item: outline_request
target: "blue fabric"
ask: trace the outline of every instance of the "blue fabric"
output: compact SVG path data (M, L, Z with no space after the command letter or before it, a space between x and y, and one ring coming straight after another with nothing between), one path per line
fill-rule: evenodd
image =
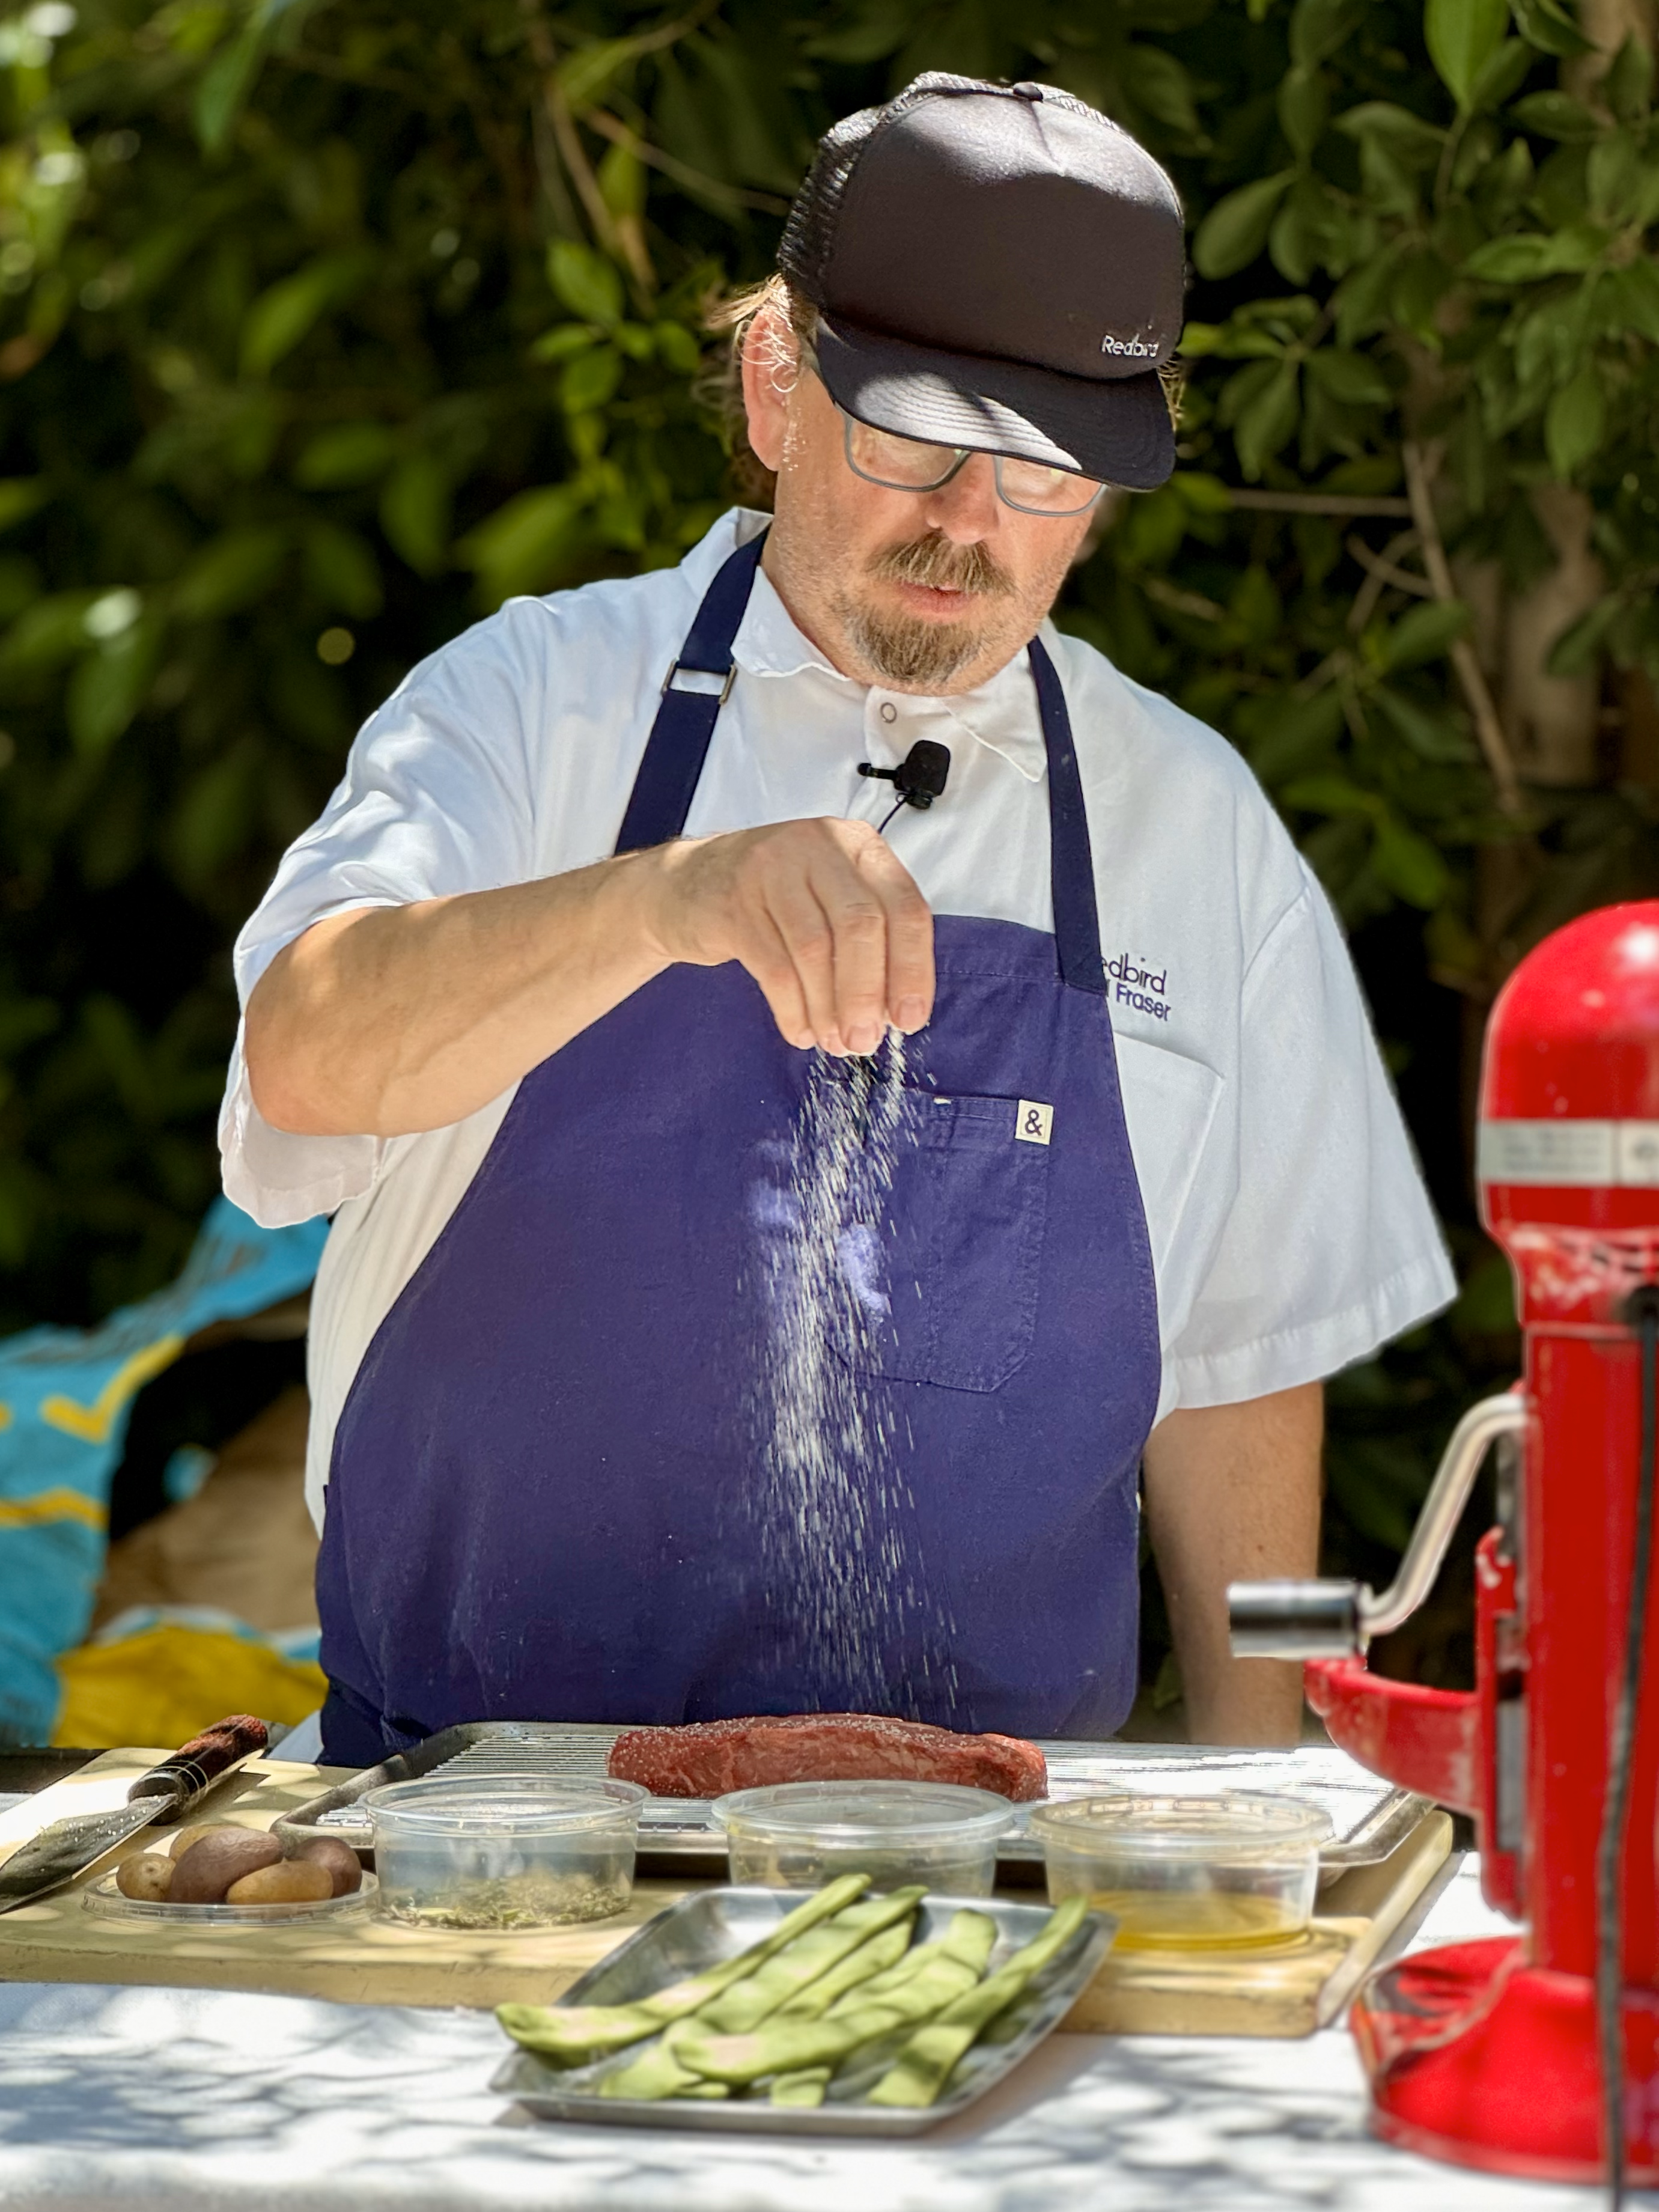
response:
M1057 1735L1109 1734L1127 1711L1135 1684L1139 1459L1157 1405L1160 1358L1149 1244L1119 1096L1080 792L1060 686L1038 682L1053 794L1054 904L1067 939L981 917L937 917L938 1002L929 1029L908 1042L891 1184L853 1176L840 1240L850 1327L830 1322L827 1352L850 1370L865 1431L890 1440L855 1476L867 1486L831 1557L800 1558L765 1482L755 1417L797 1213L790 1168L812 1083L870 1084L867 1062L830 1063L785 1044L755 983L740 968L667 969L529 1074L464 1200L369 1346L337 1431L319 1577L328 1759L363 1761L453 1723L489 1717L674 1723L752 1712L875 1708L963 1728ZM652 804L653 836L678 835L692 789L679 771L707 743L700 696L666 691L634 793L680 789L678 815ZM822 1636L800 1571L876 1583L891 1559L904 1562L899 1595L872 1607L858 1653ZM1020 1141L1033 1106L1050 1109L1048 1142ZM713 589L734 633L729 562Z
M213 1322L255 1314L304 1290L313 1279L328 1228L323 1220L267 1232L222 1197L211 1208L182 1274L167 1290L117 1313L90 1332L40 1328L0 1343L0 1741L42 1744L50 1739L60 1698L52 1660L84 1638L105 1558L110 1484L123 1452L131 1401L143 1383L172 1363L191 1335Z

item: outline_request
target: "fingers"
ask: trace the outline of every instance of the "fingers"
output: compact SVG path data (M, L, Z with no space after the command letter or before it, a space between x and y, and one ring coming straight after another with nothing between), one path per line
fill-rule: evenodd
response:
M912 1033L931 1017L934 992L933 917L908 872L868 823L823 818L690 841L661 849L661 877L668 896L659 909L655 939L665 957L707 965L738 960L758 982L784 1038L799 1048L818 1046L836 1054L873 1053L890 1024Z
M784 826L769 855L767 906L797 976L811 1042L835 1054L868 1054L877 1049L890 1023L912 1032L931 1015L933 994L932 915L912 878L886 844L866 823L826 821ZM781 1020L780 1027L793 1042L799 1041Z

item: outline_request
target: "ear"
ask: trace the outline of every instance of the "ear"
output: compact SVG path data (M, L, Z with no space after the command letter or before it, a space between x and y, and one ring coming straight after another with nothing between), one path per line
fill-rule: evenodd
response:
M757 313L745 333L742 361L742 381L750 447L763 466L775 472L782 458L788 426L788 403L799 370L799 348L785 316L776 309L765 307Z

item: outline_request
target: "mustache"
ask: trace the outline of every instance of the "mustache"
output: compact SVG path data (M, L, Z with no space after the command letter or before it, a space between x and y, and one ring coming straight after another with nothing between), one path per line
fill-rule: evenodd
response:
M982 596L1012 596L1015 588L1012 579L982 544L957 544L936 529L908 543L890 549L872 560L869 572L878 580L911 583Z

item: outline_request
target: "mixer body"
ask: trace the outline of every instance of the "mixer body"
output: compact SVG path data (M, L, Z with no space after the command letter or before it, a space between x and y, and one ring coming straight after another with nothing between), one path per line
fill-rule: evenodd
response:
M1313 1659L1306 1666L1307 1694L1335 1741L1374 1770L1474 1818L1487 1899L1525 1925L1516 1936L1421 1953L1374 1977L1353 2007L1352 2025L1370 2075L1377 2131L1413 2148L1474 2166L1540 2179L1588 2180L1604 2172L1603 2100L1596 2027L1597 1859L1607 1785L1610 1728L1624 1662L1638 1509L1644 1349L1628 1316L1631 1292L1659 1281L1659 902L1604 909L1557 932L1516 968L1492 1014L1483 1071L1479 1164L1483 1219L1513 1266L1526 1350L1499 1520L1477 1548L1477 1681L1473 1693L1438 1692L1372 1675L1361 1656ZM1659 1789L1659 1602L1650 1602L1622 1859L1626 2152L1631 2181L1659 2183L1659 1912L1656 1912L1656 1793Z

